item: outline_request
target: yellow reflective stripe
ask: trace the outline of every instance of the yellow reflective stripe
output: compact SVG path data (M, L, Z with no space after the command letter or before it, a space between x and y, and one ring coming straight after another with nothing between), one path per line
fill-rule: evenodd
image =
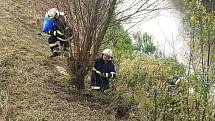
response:
M58 40L63 41L69 41L74 38L72 37L74 36L69 37L71 38L63 39L59 37L57 37Z
M109 73L107 73L106 72L105 77L108 77L109 75Z
M110 72L111 74L111 78L113 78L116 73L114 72Z
M56 36L57 32L55 31L53 31L53 35Z
M91 88L97 90L101 88L102 87L96 86L91 86Z
M52 47L57 46L57 43L53 43L48 45L50 46L48 47Z
M57 37L58 40L63 41L67 41L67 39L63 39L59 37Z
M99 71L94 67L93 66L93 71L97 72L96 73L101 75L101 72Z
M58 30L57 31L56 30L57 34L62 35L64 34L62 33Z
M59 52L59 50L55 49L54 48L53 52Z
M94 67L93 66L93 71L97 71L98 70Z

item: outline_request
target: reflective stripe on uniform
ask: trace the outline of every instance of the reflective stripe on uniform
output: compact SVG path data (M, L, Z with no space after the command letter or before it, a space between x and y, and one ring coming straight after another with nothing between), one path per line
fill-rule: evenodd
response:
M92 89L98 90L102 87L97 86L91 86Z
M53 35L56 36L57 32L55 31L53 31Z
M105 73L105 77L107 77L108 79L109 73Z
M66 39L63 39L59 37L57 37L58 40L63 41L69 41L74 38L73 37L73 36L70 37Z
M57 37L58 40L63 41L67 41L67 39L63 39L59 37Z
M98 70L94 67L93 66L93 71L97 71Z
M53 47L59 45L56 43L51 43L53 44L49 44L49 47Z
M117 73L113 72L109 72L111 73L111 78L114 78L114 75Z
M54 49L53 52L59 52L59 50L58 49Z
M62 35L64 34L58 30L57 31L56 30L57 34Z

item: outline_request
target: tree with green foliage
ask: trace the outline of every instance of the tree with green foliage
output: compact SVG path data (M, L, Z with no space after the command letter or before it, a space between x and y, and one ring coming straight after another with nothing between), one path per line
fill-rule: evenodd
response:
M125 56L123 56L123 62L120 63L120 67L119 73L117 77L117 87L119 92L124 92L122 95L127 102L132 103L138 106L134 113L131 110L132 117L131 115L131 120L161 120L165 121L172 120L183 119L182 117L187 113L183 110L187 108L183 107L180 107L186 104L182 101L185 99L186 95L185 96L186 91L181 83L177 85L175 85L175 89L169 91L169 84L171 81L173 75L177 75L184 76L185 72L185 66L172 59L157 60L153 58L148 57L148 58L141 56L133 55L128 58ZM186 82L186 80L183 80L182 83Z
M147 33L140 34L142 33L139 31L138 32L134 34L135 44L135 50L136 50L141 53L143 52L148 54L153 53L154 53L155 49L156 51L156 46L153 44L152 40L152 36Z
M189 84L193 84L194 81L195 83L195 91L200 95L192 98L193 99L198 100L202 102L200 106L199 104L195 107L199 115L195 115L195 120L214 120L214 117L209 114L214 114L215 110L210 108L213 104L214 99L210 103L211 93L209 92L213 91L213 87L215 83L215 80L213 76L215 73L214 66L215 68L215 57L214 59L215 51L215 21L213 8L209 8L211 9L204 7L207 5L203 4L203 1L197 0L187 0L189 1L184 1L184 2L186 6L186 17L185 21L186 25L189 29L190 34L189 35L190 54L189 71L188 75L190 79ZM188 107L187 111L188 116L187 116L189 120L194 113L190 109L190 107ZM189 100L189 92L188 90L187 97L187 105L191 105L190 104L192 100ZM207 1L207 4L209 4L213 5L215 1ZM193 73L190 73L192 69ZM205 0L204 3L206 2ZM207 11L210 10L212 11Z
M189 63L187 68L173 59L169 58L158 61L153 59L135 56L124 56L123 61L120 65L120 71L118 77L117 76L119 89L123 94L126 100L135 102L138 108L135 113L131 112L133 120L172 120L179 121L183 120L190 121L209 121L215 120L214 99L215 69L214 71L215 65L215 20L215 11L208 12L200 0L187 0L182 2L184 3L186 10L186 17L184 23L187 25L189 38L188 42L190 46ZM140 50L144 48L143 42L140 31L135 37L138 42L135 47ZM177 84L173 85L169 84L172 75L179 75L181 76ZM213 1L209 1L213 5Z
M131 37L130 37L128 32L124 30L124 29L120 23L119 23L115 21L115 22L111 24L107 31L105 35L104 41L101 48L111 48L115 51L126 52L131 52L132 50L132 42Z
M47 0L52 2L59 10L63 10L68 17L67 17L73 31L74 37L70 44L71 46L69 59L68 59L70 67L71 83L78 90L84 89L84 78L92 68L94 63L94 59L95 59L104 40L107 31L110 26L109 25L116 19L113 17L117 17L117 22L124 22L132 18L134 19L138 17L143 21L147 16L151 15L155 15L154 13L166 7L166 1L157 1L151 2L148 0L136 0L132 2L124 0L61 0L61 2ZM119 7L126 2L130 2L132 4L126 4L128 5ZM137 23L139 22L134 22Z

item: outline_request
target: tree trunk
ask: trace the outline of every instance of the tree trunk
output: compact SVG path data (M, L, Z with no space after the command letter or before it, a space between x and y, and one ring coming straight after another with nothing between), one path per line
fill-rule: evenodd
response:
M70 78L73 79L71 81L72 83L78 91L83 90L85 88L84 81L84 75L83 77L81 73L77 73L76 72L75 77Z
M134 16L138 13L150 8L153 10L149 12L148 11L144 14L147 15L152 12L163 8L165 6L158 7L157 3L161 3L159 1L149 4L146 3L150 3L149 0L145 1L137 1L134 6L132 5L127 9L120 11L114 11L118 4L119 5L120 1L116 0L61 0L61 2L55 0L50 2L61 11L65 11L65 16L67 16L67 21L72 29L73 33L73 39L70 44L70 56L69 61L71 72L70 71L71 77L71 84L75 86L78 91L84 89L84 78L89 70L92 68L95 59L103 40L107 30L114 16L121 14L133 8L137 9L135 12L128 15L125 15L123 20L126 20Z

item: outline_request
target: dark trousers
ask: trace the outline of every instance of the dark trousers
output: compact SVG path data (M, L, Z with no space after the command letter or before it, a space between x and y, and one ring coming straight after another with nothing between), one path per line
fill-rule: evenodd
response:
M54 44L58 41L59 41L61 46L63 47L64 51L66 51L67 50L69 46L69 42L67 41L62 41L56 38L58 37L54 36L51 35L48 39L49 46L50 45ZM53 52L55 50L59 50L59 45L57 44L54 46L50 46L51 51Z
M106 78L102 77L94 72L93 71L91 78L91 86L99 86L101 91L103 91L109 89L109 80Z

